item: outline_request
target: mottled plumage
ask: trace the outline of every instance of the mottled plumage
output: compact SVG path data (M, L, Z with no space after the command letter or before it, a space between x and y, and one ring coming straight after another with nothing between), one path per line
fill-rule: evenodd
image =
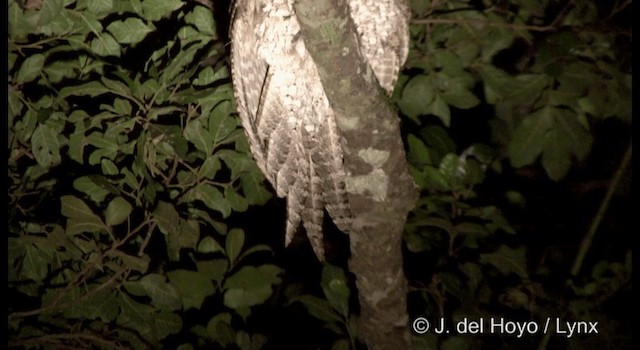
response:
M333 112L325 95L315 64L306 49L292 5L293 0L236 0L231 31L232 74L239 114L248 138L251 150L258 165L279 196L287 198L288 213L285 244L289 244L298 227L302 223L318 258L323 261L322 223L325 209L339 229L349 233L351 220L345 190L342 148ZM384 90L390 94L396 81L399 68L406 59L408 48L408 10L402 0L349 0L350 14L357 28L362 52Z

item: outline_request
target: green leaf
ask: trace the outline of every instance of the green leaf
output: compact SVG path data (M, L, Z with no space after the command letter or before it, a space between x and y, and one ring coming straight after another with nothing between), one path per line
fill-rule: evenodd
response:
M249 205L247 201L244 197L234 190L233 186L227 186L224 192L224 196L231 208L233 210L237 212L243 212L247 210Z
M435 99L433 101L429 106L426 114L431 114L439 117L445 126L449 126L451 118L450 113L450 109L448 105L445 101L440 95L436 95Z
M185 16L185 20L187 24L191 24L195 26L198 30L200 32L209 36L214 37L216 36L215 24L213 20L212 12L204 6L198 6L194 7L193 11L189 13Z
M565 177L571 167L571 141L559 128L552 128L545 136L543 153L542 154L542 164L549 177L554 181L558 181Z
M101 170L104 175L117 175L119 174L119 170L117 166L110 160L106 158L102 158L101 161Z
M107 29L114 37L118 43L125 44L135 44L143 40L147 34L155 29L152 25L146 25L140 18L128 18L123 21L115 21L108 25Z
M210 261L199 261L196 263L198 271L206 276L209 276L210 279L215 282L219 285L222 281L226 274L228 270L229 266L227 259L218 259Z
M436 168L430 166L426 166L423 170L423 172L426 184L426 188L430 189L447 190L451 190L450 185L448 180L443 173Z
M215 289L210 277L201 272L198 272L186 270L175 270L167 273L167 274L172 285L175 286L182 297L183 309L186 310L191 308L200 309L206 297L213 295L215 293Z
M263 184L264 178L259 172L255 171L253 172L245 173L240 176L241 181L244 194L250 205L251 204L258 205L262 205L266 203L271 197L271 193L266 190Z
M439 166L439 170L444 176L448 183L451 184L455 182L458 178L459 164L459 158L455 153L450 153L445 156L442 160Z
M90 82L80 85L65 87L61 89L58 95L59 98L65 98L69 96L83 96L87 95L91 97L95 97L102 94L109 93L109 89L99 82L94 80Z
M156 21L164 17L167 17L176 10L183 6L185 3L180 0L144 0L142 3L142 10L146 19L152 21ZM210 13L211 17L213 15Z
M60 13L63 9L63 0L48 0L43 2L43 5L40 11L40 16L38 22L39 27L45 26L58 17Z
M497 251L492 253L480 254L480 262L485 265L488 264L492 265L502 272L505 276L510 273L514 273L523 278L528 278L526 252L526 248L520 247L515 249L502 245Z
M193 143L196 148L201 151L205 153L207 156L211 154L214 144L214 140L211 134L205 129L200 120L196 119L189 122L184 130L184 135L185 139Z
M121 57L121 50L120 46L116 40L113 36L107 33L101 33L100 35L91 41L91 51L96 54L100 56L110 56Z
M322 281L321 285L324 293L332 307L338 311L346 320L349 316L349 299L350 291L348 286L346 277L343 270L338 267L329 264L325 264L322 273Z
M552 128L554 123L553 112L553 107L545 107L526 118L515 130L508 152L513 167L522 167L533 163L539 155L544 150L545 137L546 133Z
M100 15L107 14L113 10L114 6L114 0L92 0L87 2L87 10L97 15Z
M451 105L459 109L469 109L474 107L480 104L480 100L470 91L461 85L456 85L451 89L446 91L441 95L444 100L447 104Z
M73 187L77 190L87 195L90 199L96 203L101 203L110 192L102 185L102 181L100 184L95 180L100 176L83 176L76 179L73 183Z
M31 244L26 244L24 248L24 256L22 262L20 271L21 275L28 279L36 281L40 281L44 280L47 276L48 272L48 260L39 248Z
M403 113L409 117L417 121L417 116L428 114L429 108L435 97L435 90L433 86L432 79L426 75L418 75L407 82L407 83L403 89L401 100L399 102L399 106Z
M115 197L108 205L105 211L105 221L107 225L113 226L118 225L124 222L130 215L133 209L130 203L122 197Z
M244 246L245 240L245 235L243 230L239 229L231 229L227 235L225 242L225 246L226 254L229 260L231 266L235 264L237 256L238 257Z
M281 282L280 275L282 270L274 265L262 265L258 267L250 266L246 266L226 279L224 286L225 291L223 301L225 306L235 309L239 309L264 303L272 294L272 286Z
M154 315L152 319L154 325L153 329L157 338L159 339L163 339L172 334L176 334L180 332L182 328L182 318L178 315L174 313L166 311L162 311L159 313Z
M230 101L223 101L215 107L209 119L209 131L216 143L219 143L232 133L237 127L237 119L230 117L232 105Z
M45 168L57 165L61 162L60 149L57 132L52 129L46 124L41 124L34 130L31 140L32 150L38 164Z
M328 302L329 301L310 295L303 295L296 298L295 301L301 302L307 309L310 315L322 321L330 323L340 323L344 322L343 318L342 318Z
M71 195L66 195L61 197L61 213L69 219L67 222L67 234L74 235L72 234L87 232L86 229L90 232L98 230L103 230L107 228L99 217L80 199Z
M221 245L212 237L211 236L207 236L202 239L198 245L197 251L204 254L220 252L225 253L225 249L223 249Z
M593 137L587 128L581 123L577 114L572 111L564 109L559 109L556 114L556 122L555 126L560 134L565 138L571 152L580 161L584 161L590 153L593 141Z
M69 318L86 319L92 319L90 320L100 319L106 322L110 322L116 319L119 313L118 299L115 290L109 289L98 290L99 286L91 286L91 290L96 290L89 298L80 301L72 300L74 299L68 301L71 302L71 306L64 310L64 315ZM80 297L81 295L76 296Z
M218 188L212 185L206 184L201 184L194 188L189 192L188 197L192 200L200 200L208 207L214 210L219 211L226 219L231 213L231 208L229 203L225 199L223 195Z
M153 218L157 223L160 231L166 235L173 235L177 234L180 230L179 221L179 214L171 203L159 201L157 206L153 213Z
M407 140L409 148L408 159L415 167L420 168L428 164L431 166L432 162L430 155L429 149L424 143L424 142L414 135L409 133Z
M178 232L164 236L167 242L167 251L172 262L173 261L180 261L180 252L182 248L192 249L196 249L200 234L200 228L199 223L195 220L186 220L180 219L178 224L179 230Z
M45 56L41 54L35 54L26 58L22 64L16 76L16 84L23 84L31 81L38 77L41 73L44 66Z
M143 273L143 274L147 272L149 265L150 259L148 255L141 257L130 255L118 250L116 250L109 253L109 255L121 259L124 266L138 272Z
M130 284L137 284L144 290L145 294L150 297L153 305L161 309L172 310L179 310L182 306L182 301L180 295L174 286L166 282L166 278L159 274L149 274L144 276L138 281L125 283L125 289Z
M222 165L219 158L217 156L213 156L209 155L205 160L198 172L201 177L208 179L212 179L216 176L217 172L221 169Z
M182 50L174 57L172 59L167 67L162 71L162 75L160 79L161 83L165 86L170 86L176 83L182 79L176 79L181 71L187 66L193 63L194 56L197 52L205 43L197 43L197 44L190 45L188 49Z

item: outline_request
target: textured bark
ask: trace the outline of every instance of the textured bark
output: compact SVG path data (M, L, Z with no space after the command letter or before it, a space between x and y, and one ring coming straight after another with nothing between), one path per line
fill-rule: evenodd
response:
M359 333L366 341L370 349L376 350L381 349L393 350L410 348L406 302L407 286L402 267L401 237L406 217L417 199L418 193L408 172L405 154L399 128L399 119L359 52L355 27L348 17L346 0L298 0L295 6L296 14L300 23L305 44L316 64L327 97L336 114L339 132L343 140L344 162L347 173L347 189L350 207L354 217L354 227L350 235L351 249L350 270L356 275L361 311L360 316Z

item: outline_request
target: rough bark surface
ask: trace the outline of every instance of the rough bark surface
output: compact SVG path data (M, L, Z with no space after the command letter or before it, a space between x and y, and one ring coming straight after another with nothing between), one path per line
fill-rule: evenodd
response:
M417 199L418 193L408 172L405 154L399 128L399 119L359 52L355 27L349 19L346 0L297 0L295 8L306 46L315 62L327 97L336 114L339 132L343 140L344 163L347 173L346 185L350 207L354 217L354 225L350 235L351 249L350 270L356 275L361 311L360 316L359 333L366 341L370 349L384 349L393 350L410 348L406 302L407 286L402 267L401 237L406 217Z

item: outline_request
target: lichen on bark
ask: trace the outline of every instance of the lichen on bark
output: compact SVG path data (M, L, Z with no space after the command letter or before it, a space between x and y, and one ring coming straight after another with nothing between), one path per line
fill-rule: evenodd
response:
M343 142L344 163L348 176L346 180L350 207L354 217L354 230L350 233L351 253L349 267L356 277L361 312L360 316L359 333L366 341L370 349L410 349L406 299L407 287L402 264L401 238L406 217L416 201L418 193L409 174L399 128L399 119L360 53L356 31L353 24L349 19L346 0L297 0L294 6L302 31L303 40L317 67L327 97L336 115L339 132ZM330 23L335 32L330 36L323 32L323 23Z

